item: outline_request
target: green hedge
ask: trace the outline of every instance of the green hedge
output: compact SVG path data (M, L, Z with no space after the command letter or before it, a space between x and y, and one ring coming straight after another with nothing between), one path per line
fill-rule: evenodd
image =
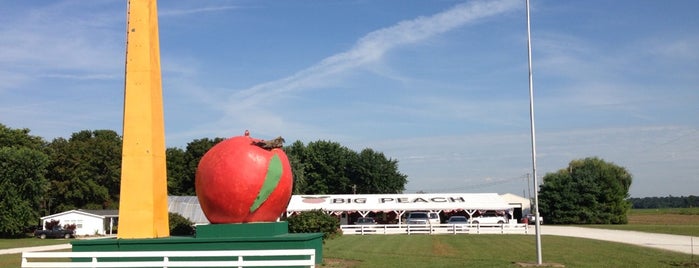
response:
M321 210L313 210L311 211L303 212L299 214L292 216L287 219L289 226L289 233L323 233L323 240L341 235L339 220L337 218L327 214Z

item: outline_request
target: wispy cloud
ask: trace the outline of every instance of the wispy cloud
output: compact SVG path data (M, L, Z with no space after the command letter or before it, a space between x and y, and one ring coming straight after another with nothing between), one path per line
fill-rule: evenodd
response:
M492 16L513 10L519 6L520 2L508 0L482 2L476 1L458 5L444 12L428 17L421 17L413 20L400 22L393 26L377 30L368 34L359 40L350 50L327 57L319 63L306 69L302 70L291 76L282 79L261 84L242 91L234 97L246 97L255 103L270 96L283 92L297 90L316 86L323 83L328 76L340 73L378 61L392 49L408 44L419 42L462 26L480 19Z
M30 10L20 10L16 13L7 14L0 19L0 33L3 37L0 41L0 72L6 72L19 76L26 74L68 78L91 79L97 77L105 77L118 72L123 66L123 48L124 42L123 31L112 31L124 27L124 17L122 13L106 7L109 3L90 5L77 8L75 2L58 2ZM84 14L76 14L77 10L82 10Z
M392 50L399 47L423 41L476 21L514 10L521 6L521 2L509 0L499 1L472 1L468 3L457 5L450 9L434 15L400 22L392 26L374 31L359 39L351 49L328 57L316 64L287 77L277 80L261 83L233 94L229 99L216 105L227 113L227 118L222 119L223 122L243 114L245 118L239 119L254 126L254 121L264 121L269 125L274 122L281 124L283 120L274 115L265 112L273 103L277 103L293 97L295 92L313 89L327 85L331 81L337 81L350 72L381 61L384 56Z

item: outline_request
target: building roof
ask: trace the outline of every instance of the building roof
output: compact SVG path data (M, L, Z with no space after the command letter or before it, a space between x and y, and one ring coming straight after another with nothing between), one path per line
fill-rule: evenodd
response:
M113 210L93 210L83 209L79 209L79 211L81 211L92 214L101 216L110 217L118 217L119 211L115 209Z
M168 196L168 211L172 213L176 213L181 215L196 224L208 224L209 222L202 210L199 203L197 196Z
M70 211L66 211L49 215L42 217L41 216L41 220L58 217L74 213L97 218L101 218L103 219L109 217L118 217L118 210L68 210Z

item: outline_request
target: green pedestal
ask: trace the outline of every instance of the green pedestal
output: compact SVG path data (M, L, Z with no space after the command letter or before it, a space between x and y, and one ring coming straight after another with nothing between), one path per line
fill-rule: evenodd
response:
M71 242L73 252L104 251L171 251L210 250L260 250L283 249L315 249L316 255L316 263L322 263L322 233L288 233L288 222L272 222L267 223L223 224L202 225L197 227L197 235L190 237L180 237L174 236L166 238L144 239L113 239L79 240Z

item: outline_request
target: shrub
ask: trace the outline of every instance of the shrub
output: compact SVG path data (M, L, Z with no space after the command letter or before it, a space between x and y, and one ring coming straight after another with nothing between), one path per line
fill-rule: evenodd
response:
M189 220L181 215L176 213L169 213L169 226L171 235L194 235L194 226L193 228L194 223Z
M289 226L289 233L323 233L323 240L334 237L342 234L339 230L340 224L338 219L325 213L320 209L305 212L292 216L287 219Z
M52 220L45 222L44 229L47 230L53 230L55 226L60 226L60 221L58 220L52 219Z
M75 230L77 227L77 225L75 224L65 224L63 227L63 229L68 230L75 231Z

